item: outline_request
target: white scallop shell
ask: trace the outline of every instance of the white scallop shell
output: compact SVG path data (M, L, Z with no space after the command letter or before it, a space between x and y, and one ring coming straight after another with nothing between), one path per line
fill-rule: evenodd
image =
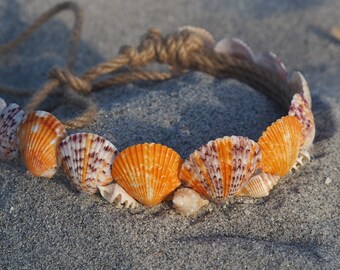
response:
M60 147L62 166L64 171L67 175L72 185L78 190L90 194L96 193L98 190L98 186L109 184L113 179L111 173L111 169L113 161L118 152L116 148L112 143L100 136L89 133L77 133L69 136L62 140Z
M276 185L280 178L280 176L269 174L262 172L261 173L252 177L241 189L236 195L239 196L260 197L268 196L269 195L269 191Z
M255 61L255 57L254 54L251 49L246 43L239 39L235 38L225 38L221 40L215 45L215 46L214 50L219 53L226 54L232 57L243 59L248 61L253 62Z
M288 73L286 68L283 62L275 53L271 52L266 52L259 55L256 55L256 63L272 72L274 74L275 74L284 81L288 80L287 79Z
M25 115L24 111L15 103L12 103L7 106L3 108L0 114L0 159L6 159L10 160L17 156L18 152L17 143L17 135L16 135L18 127L22 120ZM2 103L1 107L2 106L7 103Z
M4 99L0 98L0 114L2 111L7 105Z
M308 104L310 109L312 108L312 103L310 90L307 82L304 77L300 72L296 71L294 71L291 76L289 82L289 86L297 93L301 94Z
M110 203L114 203L117 208L135 208L139 205L137 201L128 194L119 184L115 183L112 183L106 186L98 186L98 188L102 197Z
M176 209L176 212L184 216L191 216L197 214L200 209L205 206L209 204L209 201L202 198L197 192L192 189L188 188L179 188L175 193L173 199L174 208Z

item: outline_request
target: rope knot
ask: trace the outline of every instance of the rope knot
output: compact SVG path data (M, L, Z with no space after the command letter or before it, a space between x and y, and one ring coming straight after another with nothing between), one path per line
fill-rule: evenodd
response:
M62 83L63 84L67 85L73 89L74 90L78 92L88 93L91 92L92 86L90 82L74 75L69 71L64 69L59 68L55 68L50 72L49 77L52 78L56 79Z

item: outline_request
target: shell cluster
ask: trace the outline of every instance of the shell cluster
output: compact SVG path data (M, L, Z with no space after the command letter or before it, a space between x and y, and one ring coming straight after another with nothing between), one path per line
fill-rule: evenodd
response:
M241 40L227 37L216 43L210 33L200 28L185 26L178 31L188 31L200 37L205 43L206 47L220 54L254 64L271 73L278 79L289 86L291 101L288 114L270 125L256 142L248 138L239 136L227 136L210 141L195 150L184 160L172 149L160 144L147 143L130 146L119 153L113 144L101 136L90 133L78 133L67 136L66 130L60 121L50 113L42 111L25 113L18 105L13 103L8 105L0 97L0 159L13 159L18 152L29 174L38 177L52 178L60 166L76 191L92 194L99 192L108 203L113 203L119 208L133 208L141 204L152 207L171 197L176 212L186 216L194 215L211 201L220 205L233 196L244 196L259 197L268 196L271 189L278 183L279 179L293 170L298 170L310 157L309 153L315 136L315 128L310 91L306 81L301 73L295 71L290 78L281 59L272 52L257 55Z

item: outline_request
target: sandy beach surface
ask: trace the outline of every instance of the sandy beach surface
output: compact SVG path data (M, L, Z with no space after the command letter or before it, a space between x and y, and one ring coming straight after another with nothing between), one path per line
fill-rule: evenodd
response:
M170 33L184 24L205 27L218 40L224 37L237 37L248 43L256 53L271 50L283 59L289 71L298 70L304 74L311 89L317 131L311 161L302 170L284 177L267 198L258 199L244 199L222 206L210 204L195 217L185 218L175 213L169 201L150 209L143 207L131 210L121 210L105 202L99 195L89 196L73 192L65 176L60 172L51 180L29 177L19 159L0 162L0 269L7 269L340 269L340 132L340 43L328 35L331 26L340 26L340 1L283 1L249 0L233 1L203 0L145 1L103 0L75 1L84 9L85 19L76 73L80 74L92 66L115 56L123 44L137 45L140 37L151 27L159 27L163 33ZM93 132L108 139L120 150L137 143L150 142L162 143L174 149L184 158L201 145L213 139L228 135L244 135L256 141L267 126L286 113L267 97L234 80L222 80L197 72L191 72L181 77L159 83L141 83L112 87L91 96L100 109L96 121L78 131ZM56 66L63 66L73 19L70 12L65 12L49 22L17 49L0 57L0 84L37 90L46 80L50 69ZM0 43L4 43L17 35L44 11L61 1L45 0L0 0ZM67 105L55 109L53 113L59 117L71 116L77 112ZM24 105L27 100L4 96L7 101Z

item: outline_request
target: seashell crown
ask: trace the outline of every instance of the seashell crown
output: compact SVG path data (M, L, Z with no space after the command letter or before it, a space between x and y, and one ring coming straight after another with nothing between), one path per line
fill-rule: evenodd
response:
M112 61L93 68L83 76L77 77L66 70L55 70L51 75L51 80L33 98L27 109L27 115L17 104L8 104L0 97L0 159L13 159L19 154L29 174L37 177L52 178L60 166L75 190L89 194L100 193L109 203L115 203L118 208L132 208L142 204L151 207L165 200L172 200L176 211L185 216L194 215L210 201L221 205L233 196L243 196L258 197L268 196L270 191L282 177L301 168L309 160L315 134L315 125L312 110L311 94L307 83L301 72L294 71L290 77L281 59L272 52L256 54L243 41L233 38L225 38L216 43L210 33L203 29L190 26L184 26L174 33L163 38L157 30L151 30L144 36L138 49L123 47L117 58ZM184 160L172 149L160 144L148 143L131 146L119 153L115 146L103 137L89 133L77 133L67 136L66 128L78 128L93 118L95 111L90 105L84 115L64 123L48 112L34 110L52 89L65 84L75 91L70 94L75 100L88 105L86 98L78 95L76 91L89 91L105 88L116 83L125 83L137 80L162 80L171 78L174 73L166 73L143 71L129 71L125 74L93 83L100 76L119 70L123 67L142 67L154 61L168 64L176 74L192 70L199 70L218 77L234 78L251 86L269 96L287 109L287 115L276 121L265 130L257 142L243 136L227 136L210 141L197 149Z

